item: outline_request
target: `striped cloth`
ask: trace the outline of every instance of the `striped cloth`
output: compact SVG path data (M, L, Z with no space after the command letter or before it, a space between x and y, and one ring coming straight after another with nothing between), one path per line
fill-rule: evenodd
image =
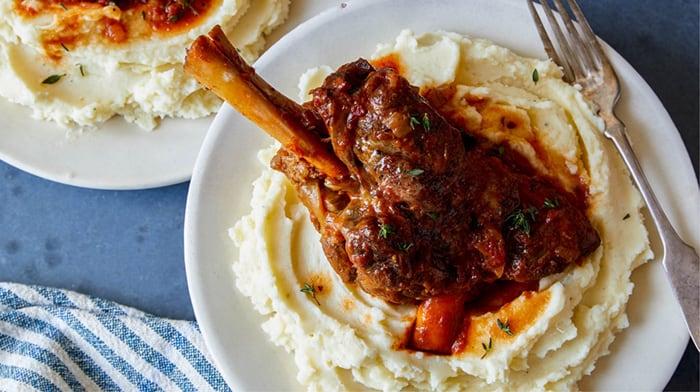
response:
M230 391L225 381L213 365L196 322L164 319L102 299L65 290L0 282L0 391Z

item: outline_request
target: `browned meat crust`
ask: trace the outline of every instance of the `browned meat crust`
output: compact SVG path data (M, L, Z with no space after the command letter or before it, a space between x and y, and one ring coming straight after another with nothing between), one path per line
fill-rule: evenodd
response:
M334 153L349 170L350 175L334 178L325 175L298 156L283 148L273 161L272 167L287 174L312 214L312 219L321 233L323 248L332 266L346 282L356 282L367 292L394 303L411 303L438 295L460 293L469 298L477 295L483 286L496 280L531 281L563 270L597 248L601 241L584 213L585 207L576 196L512 163L523 160L503 158L514 151L496 151L494 146L453 126L406 80L391 69L376 70L364 59L343 66L313 92L313 101L306 105L321 117L328 131L324 141L332 144Z

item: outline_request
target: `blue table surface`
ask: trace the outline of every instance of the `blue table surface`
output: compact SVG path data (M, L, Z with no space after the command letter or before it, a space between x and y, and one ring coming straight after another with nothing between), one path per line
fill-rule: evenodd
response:
M38 178L0 161L0 280L65 288L110 299L164 317L183 319L195 319L187 288L183 252L183 225L188 183L138 191L110 191L86 189L65 185ZM596 32L634 66L661 99L681 134L697 173L698 165L698 73L698 0L655 1L651 0L580 0L581 5ZM668 383L667 390L698 390L698 352L690 344L676 372Z

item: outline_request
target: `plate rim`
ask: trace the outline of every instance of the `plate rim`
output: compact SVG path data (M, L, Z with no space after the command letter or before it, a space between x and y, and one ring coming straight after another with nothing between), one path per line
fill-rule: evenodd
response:
M69 129L52 122L33 118L30 108L9 101L1 96L0 113L6 114L11 111L9 124L0 130L0 160L22 171L49 181L83 188L105 190L141 190L177 184L189 180L201 145L215 115L195 119L175 118L164 118L155 130L145 130L117 116L95 126L78 129Z

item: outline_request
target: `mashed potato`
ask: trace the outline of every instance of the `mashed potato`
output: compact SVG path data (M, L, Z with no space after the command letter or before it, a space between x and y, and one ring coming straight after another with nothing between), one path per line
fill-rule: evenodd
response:
M392 45L381 45L373 57L375 64L391 60L415 86L435 86L450 82L458 85L453 104L468 128L519 150L540 172L571 189L574 179L589 183L589 218L602 237L602 246L580 266L574 266L560 274L541 279L539 291L524 294L494 312L473 316L469 319L467 346L459 355L439 356L400 348L415 318L415 306L393 306L370 296L353 285L344 285L326 260L307 212L284 175L267 168L276 147L261 151L262 175L254 184L251 213L236 223L229 233L240 250L240 258L233 264L237 287L267 319L262 326L273 342L290 352L299 369L296 379L310 390L326 391L331 390L513 390L574 389L579 379L594 371L596 359L606 354L615 334L629 325L624 308L634 286L629 277L633 269L652 257L640 210L642 202L617 154L601 138L601 120L595 116L577 89L563 82L560 70L551 62L521 57L488 41L442 32L419 35L404 30ZM492 126L491 111L523 117L514 129ZM304 92L318 83L331 69L319 66L302 77L301 87ZM513 336L503 329L506 322ZM471 103L480 102L479 110Z
M69 1L0 0L0 82L0 95L12 102L30 107L36 119L54 121L68 128L95 126L117 114L147 130L155 129L160 119L167 117L196 118L211 114L220 107L221 101L182 71L186 47L198 36L207 33L216 23L221 26L248 61L252 61L261 53L265 35L287 18L289 0L211 0L211 9L194 24L175 31L154 31L143 22L149 17L144 10L133 14L109 4L87 8ZM108 25L110 20L125 22L132 27L125 42L110 42L99 37L116 35L91 31ZM74 34L72 29L88 29Z

